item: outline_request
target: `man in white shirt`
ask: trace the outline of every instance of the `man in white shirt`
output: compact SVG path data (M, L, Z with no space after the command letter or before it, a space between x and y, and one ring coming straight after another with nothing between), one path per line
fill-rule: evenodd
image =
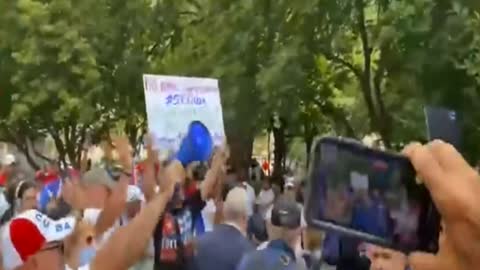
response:
M205 232L209 232L213 230L214 226L214 222L216 210L217 210L216 207L214 199L208 199L210 200L206 201L206 205L201 212L201 213L203 219Z
M262 189L259 194L256 200L256 203L258 207L259 213L265 218L267 210L273 203L275 199L275 195L270 183L270 182L267 178L263 183Z
M252 216L254 211L255 201L255 197L256 197L254 188L249 184L246 181L242 183L242 184L246 190L247 194L247 213L248 217Z
M105 207L108 201L116 198L112 198L112 194L115 187L116 183L107 172L105 169L99 168L94 168L83 175L81 182L86 195L90 198L96 198L90 200L90 207L85 209L83 213L83 219L92 225L96 227L97 238L100 247L104 244L115 230L121 225L119 220L117 220L107 228L99 223L101 213L106 210L110 210L109 208ZM118 192L113 193L117 194Z

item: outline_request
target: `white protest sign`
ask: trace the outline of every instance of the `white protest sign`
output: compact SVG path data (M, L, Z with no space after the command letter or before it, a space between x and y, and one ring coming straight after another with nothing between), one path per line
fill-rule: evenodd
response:
M216 145L223 144L225 137L222 108L218 84L217 79L154 75L144 74L143 78L147 117L149 130L154 136L153 140L156 147L162 150L176 151L187 132L188 127L191 122L197 120L202 122L209 130Z
M360 173L353 171L350 174L350 180L352 189L357 190L368 190L369 184L369 182L368 175L364 175Z

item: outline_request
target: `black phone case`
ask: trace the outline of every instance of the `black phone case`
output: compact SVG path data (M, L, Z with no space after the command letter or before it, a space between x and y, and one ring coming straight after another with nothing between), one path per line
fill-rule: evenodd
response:
M305 209L305 217L309 226L323 230L336 232L344 237L357 239L360 242L366 242L405 252L411 252L408 248L396 245L390 241L377 236L352 229L345 226L339 225L331 221L317 220L312 216L311 205L315 196L312 192L312 179L314 176L315 165L321 156L321 152L318 148L323 144L332 144L339 145L360 151L370 152L377 156L389 159L399 160L405 163L405 169L408 170L407 174L411 174L414 182L415 172L413 167L408 159L404 156L400 154L370 148L355 140L347 138L324 137L316 139L311 150L310 157L310 163L308 167L308 172L307 195ZM433 224L427 221L429 217L428 213L431 209L432 205L430 197L426 189L424 188L424 194L422 204L422 212L419 223L420 228L417 229L418 237L420 241L418 249L424 250L428 250L423 243L431 242L431 239L426 239L428 236L419 235L423 232L428 231L428 228L425 228L426 224Z

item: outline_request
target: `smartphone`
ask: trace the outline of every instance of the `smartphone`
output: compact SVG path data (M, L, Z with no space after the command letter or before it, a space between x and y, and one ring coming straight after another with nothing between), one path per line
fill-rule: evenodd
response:
M453 145L458 149L460 149L461 139L461 130L460 125L459 116L456 111L450 110L446 108L438 107L426 106L424 109L425 116L427 129L427 136L429 141L436 139L440 139Z
M409 160L404 156L366 147L360 143L352 140L328 137L316 141L312 150L307 179L307 191L305 211L306 220L309 226L328 231L332 231L345 237L355 239L359 247L364 243L370 243L405 252L417 250L421 247L424 220L431 201L428 192L424 186L417 184L415 178L416 174Z

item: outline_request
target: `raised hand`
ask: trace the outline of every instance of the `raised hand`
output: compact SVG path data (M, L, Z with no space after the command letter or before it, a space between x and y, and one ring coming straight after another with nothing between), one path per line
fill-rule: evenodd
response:
M410 159L420 177L428 189L443 219L443 230L439 240L439 250L437 254L414 253L409 258L409 263L414 270L466 270L477 269L480 263L480 178L478 174L463 158L452 145L439 141L435 141L426 145L415 143L406 147L404 152Z
M84 209L87 207L89 200L88 196L86 192L79 184L79 180L76 178L74 179L65 181L62 187L62 191L61 195L65 202L67 203L75 209Z
M132 168L131 169L132 163L132 148L128 139L126 136L115 136L113 139L113 144L118 153L119 159L125 171L130 172Z
M141 187L147 201L150 201L155 195L155 190L157 186L157 177L155 165L160 163L158 160L158 152L153 149L152 135L145 135L144 140L145 145L147 153L147 158L144 162L143 175L143 179Z
M219 169L224 170L225 168L225 164L228 158L229 154L228 148L225 144L223 145L215 148L214 152L212 157L211 168L215 169Z

